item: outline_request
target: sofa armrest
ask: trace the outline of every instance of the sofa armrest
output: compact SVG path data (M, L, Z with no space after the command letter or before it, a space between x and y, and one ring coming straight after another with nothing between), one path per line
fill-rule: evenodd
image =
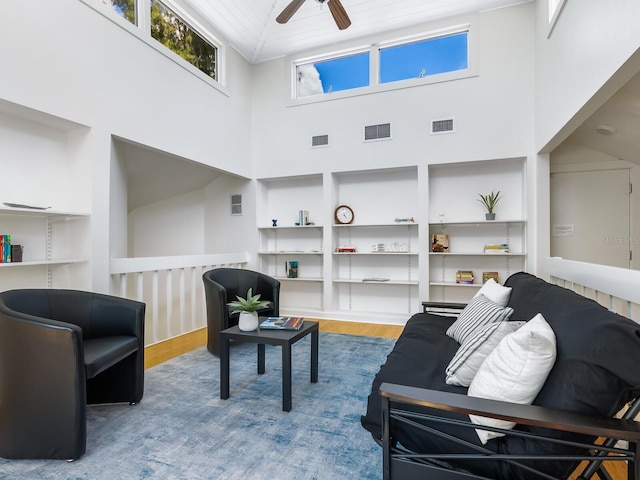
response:
M382 442L385 479L396 478L388 472L394 471L422 475L423 468L434 468L428 462L446 461L480 457L484 460L496 459L521 466L520 461L549 461L555 458L573 461L587 460L594 464L594 470L601 468L601 460L593 459L614 454L606 460L627 461L629 472L639 479L640 469L637 460L640 453L640 423L627 419L613 418L556 410L534 405L525 405L472 397L466 395L418 388L388 383L384 383L379 387L383 405L383 435ZM413 428L421 428L419 422L420 418L443 423L451 422L444 414L441 418L431 410L422 414L417 406L432 409L510 421L523 425L554 431L561 431L584 435L585 441L571 440L569 445L581 449L584 453L568 456L549 456L538 458L534 455L519 455L511 457L503 452L498 454L482 447L472 447L477 451L466 456L462 455L432 454L419 455L423 464L415 464L411 458L414 452L407 453L398 449L393 438L393 431L400 422ZM556 438L552 435L521 430L508 430L455 420L457 426L486 430L558 444L567 444L566 440ZM602 445L595 445L588 441L592 438L606 438ZM618 440L628 441L628 447L615 446ZM415 478L401 475L397 478Z
M422 304L423 309L423 313L432 313L447 316L456 316L466 307L466 303L443 302L423 301Z

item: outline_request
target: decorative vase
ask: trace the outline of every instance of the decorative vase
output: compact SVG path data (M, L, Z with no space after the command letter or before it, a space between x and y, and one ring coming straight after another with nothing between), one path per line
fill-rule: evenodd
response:
M487 213L485 214L486 220L495 220L495 213Z
M238 326L241 331L256 331L259 325L259 320L257 312L240 312L239 317L239 321Z

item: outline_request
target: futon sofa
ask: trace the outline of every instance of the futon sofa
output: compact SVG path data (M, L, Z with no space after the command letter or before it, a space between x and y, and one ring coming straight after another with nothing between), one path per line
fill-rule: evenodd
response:
M425 311L410 318L391 352L375 377L361 423L383 447L383 479L461 479L465 478L516 479L565 478L585 459L593 459L595 455L613 454L627 461L630 471L629 478L639 478L636 459L640 429L632 420L614 419L615 415L633 418L638 412L638 404L631 403L640 391L640 325L603 307L595 301L524 272L519 272L509 277L504 284L481 289L468 305L424 303ZM584 479L597 470L601 478L608 478L600 461L591 461ZM604 452L591 448L596 437L606 437Z

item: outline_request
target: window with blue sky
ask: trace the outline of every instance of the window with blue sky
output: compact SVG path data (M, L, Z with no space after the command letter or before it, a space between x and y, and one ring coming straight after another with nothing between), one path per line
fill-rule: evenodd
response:
M469 69L468 29L454 33L404 42L399 42L380 47L372 47L357 53L326 58L313 62L302 62L296 65L295 77L296 81L295 96L299 98L367 87L371 84L371 64L378 64L379 68L374 79L377 84L386 84L413 79L418 79L449 72Z

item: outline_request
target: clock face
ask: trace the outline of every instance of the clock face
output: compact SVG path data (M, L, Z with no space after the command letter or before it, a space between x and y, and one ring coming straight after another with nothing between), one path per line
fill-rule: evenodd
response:
M353 210L349 207L345 205L340 205L342 206L337 207L335 213L335 219L337 223L344 224L350 224L354 219L354 215Z

